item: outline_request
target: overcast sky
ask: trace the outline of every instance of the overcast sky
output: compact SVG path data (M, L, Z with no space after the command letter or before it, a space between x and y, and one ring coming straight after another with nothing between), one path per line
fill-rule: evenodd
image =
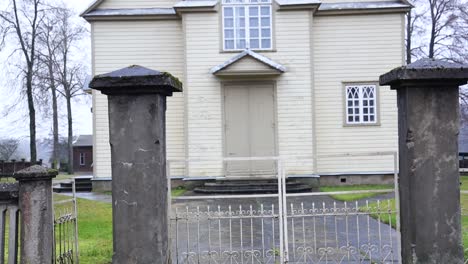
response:
M29 135L29 120L27 117L27 106L19 103L18 107L6 117L3 114L7 105L15 104L19 90L14 90L10 84L11 80L16 80L15 76L8 75L8 72L11 72L11 58L9 59L7 55L14 47L11 43L6 49L0 51L0 59L2 62L0 65L0 115L0 138L14 137L15 138L27 138ZM91 96L81 96L73 102L74 128L75 135L84 134L92 134ZM43 138L51 136L51 117L43 113L37 113L37 118L38 124L37 128L38 138ZM85 64L89 66L91 58L90 43L89 39L85 39L80 45L79 58ZM77 19L81 20L78 16L93 0L66 0L67 5L76 11ZM59 114L61 117L59 130L61 135L65 136L67 132L66 115L66 107L63 101L59 107Z

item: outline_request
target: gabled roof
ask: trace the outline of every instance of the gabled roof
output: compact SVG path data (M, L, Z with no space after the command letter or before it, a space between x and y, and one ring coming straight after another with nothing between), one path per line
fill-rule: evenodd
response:
M243 58L250 57L259 62L278 72L278 73L282 73L286 71L286 68L282 65L266 57L251 50L247 49L221 64L216 66L212 68L210 72L213 74L217 74L218 73L239 61L243 59Z
M182 9L199 8L203 7L208 8L212 8L216 6L219 0L184 0L180 1L174 5L174 8L153 8L152 10L140 9L108 10L104 10L100 11L95 9L106 0L95 0L79 15L83 17L108 16L115 15L120 16L124 15L128 16L133 15L133 16L142 15L161 15L161 12L165 14L162 15L170 15L175 14L174 9Z
M217 5L218 1L216 0L184 0L180 1L174 5L174 8L184 8L203 7L213 7Z
M315 4L319 4L322 2L319 0L276 0L276 1L280 6L283 5L304 5Z
M414 6L407 0L373 1L363 1L348 2L324 3L320 0L276 0L280 10L285 9L297 9L312 8L316 10L318 9L318 14L322 15L345 14L363 13L388 12L406 12ZM119 12L117 11L107 10L102 13L94 13L97 7L106 0L94 0L79 16L90 18L116 16L130 16L134 17L143 16L167 16L170 14L161 14L154 10L134 9L120 10L120 13L114 14L109 14L105 12ZM181 0L172 7L168 8L160 8L160 12L163 9L175 9L178 13L184 11L205 11L214 10L219 1L220 0ZM171 16L174 11L166 10L162 12L171 12Z
M315 10L320 6L321 2L320 0L275 0L279 7L279 10L296 10L294 9L300 10L311 9Z
M93 146L93 136L91 135L79 135L73 143L73 146L76 147L82 147Z
M218 3L218 0L184 0L177 2L173 7L179 14L183 12L202 11L200 12L209 11L216 11L216 7Z
M354 2L348 2L326 3L322 3L318 9L318 14L326 14L338 12L344 13L349 12L361 12L365 11L369 12L376 11L388 10L403 11L407 11L413 7L408 1L404 0L394 0L390 1L385 1L363 2L358 1Z
M92 11L100 5L104 0L94 0L80 15L80 16L84 16L85 15L91 11Z
M141 8L137 9L99 9L91 11L83 15L83 17L88 18L92 17L113 16L141 16L164 15L174 15L176 14L174 9L172 8Z

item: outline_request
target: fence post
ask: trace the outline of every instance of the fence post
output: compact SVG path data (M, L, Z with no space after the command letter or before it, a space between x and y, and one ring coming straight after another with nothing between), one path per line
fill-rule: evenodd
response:
M429 59L422 59L412 64L395 69L381 76L380 85L388 85L397 90L399 134L399 179L402 258L403 264L443 263L460 264L464 263L461 226L458 151L459 113L459 86L467 83L468 77L468 66Z
M53 257L53 228L54 224L53 220L52 179L56 177L58 171L50 171L40 165L35 165L19 171L14 174L14 178L19 182L19 208L21 213L20 222L21 235L20 236L20 258L22 264L26 264L41 263L45 264L52 263Z
M135 263L143 264L158 263L164 264L171 263L169 236L169 212L167 195L165 122L166 98L174 92L182 92L182 84L169 74L151 70L140 66L130 66L130 67L106 74L97 76L92 80L90 87L100 91L108 96L112 173L113 227L114 254L113 259L113 264L122 264Z

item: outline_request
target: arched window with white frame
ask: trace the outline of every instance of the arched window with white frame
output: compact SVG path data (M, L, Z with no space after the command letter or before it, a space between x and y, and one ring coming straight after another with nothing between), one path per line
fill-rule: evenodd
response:
M366 125L378 124L377 107L377 86L373 84L354 84L345 86L346 104L346 123L344 124L351 125L355 125L357 124Z

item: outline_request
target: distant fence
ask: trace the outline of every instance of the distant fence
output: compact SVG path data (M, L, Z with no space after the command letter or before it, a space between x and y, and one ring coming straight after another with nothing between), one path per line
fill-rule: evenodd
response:
M30 161L26 161L25 159L20 159L22 160L14 160L8 161L0 160L0 177L10 177L16 172L32 166L33 165L42 165L43 161L41 160L35 163L31 163Z

